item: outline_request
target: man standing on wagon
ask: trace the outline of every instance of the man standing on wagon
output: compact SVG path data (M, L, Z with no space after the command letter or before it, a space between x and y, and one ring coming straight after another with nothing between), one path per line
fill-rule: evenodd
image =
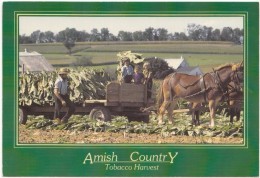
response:
M147 97L149 100L152 96L152 92L153 78L150 62L149 64L149 62L145 62L143 65L143 70L145 78L144 83L146 86L147 84Z
M68 80L67 76L69 72L70 71L66 68L61 68L58 73L59 76L55 83L54 89L54 93L55 105L54 119L58 124L63 123L67 123L70 117L75 111L75 107L72 101L70 100L68 90ZM63 118L61 120L60 117L60 111L62 107L66 107L66 106L69 108L67 112Z

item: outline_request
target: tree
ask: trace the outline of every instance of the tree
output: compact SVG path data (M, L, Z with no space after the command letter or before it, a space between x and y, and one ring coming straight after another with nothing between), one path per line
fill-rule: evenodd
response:
M90 34L86 33L88 32L82 31L77 31L77 41L80 42L89 41L90 39Z
M201 30L201 40L206 41L211 41L212 35L212 29L214 28L210 27L204 26L203 27Z
M200 25L199 25L192 23L193 24L188 24L187 29L189 36L190 39L196 41L201 39L202 37L201 38L202 33L201 35L202 30L202 26Z
M224 27L221 33L221 40L224 41L232 41L233 37L233 31L231 27Z
M44 31L45 40L46 38L47 42L54 42L55 41L54 34L54 33L50 31L46 31L45 33Z
M30 36L26 36L24 33L23 35L19 35L19 44L29 44L34 42L32 41Z
M185 41L189 39L188 38L184 32L178 33L180 32L175 32L173 38L173 39L181 41Z
M44 32L41 32L39 36L39 43L46 43L47 42L47 38L46 40Z
M96 28L93 28L91 31L90 37L90 41L100 41L101 39L101 35Z
M133 41L132 34L131 32L119 31L118 36L119 40L124 41Z
M102 28L101 31L101 41L108 41L109 39L109 32L108 28Z
M244 35L243 34L242 32L239 28L235 28L233 31L233 37L232 41L233 41L237 43L241 42L240 41L240 37Z
M39 43L39 39L41 31L39 30L32 32L30 36L32 41L35 43Z
M111 33L109 33L109 41L118 41L118 38Z
M145 29L144 34L144 39L148 41L153 41L154 39L154 28L152 27L148 27L150 28Z
M181 32L179 35L179 40L184 41L188 40L188 38L184 32Z
M71 28L70 30L70 28L66 28L65 30L59 32L56 36L56 40L59 42L63 42L70 39L70 40L77 41L77 30L75 28Z
M69 50L69 55L71 55L71 50L75 45L75 41L73 39L69 38L67 39L63 42L63 43L65 47Z
M211 40L214 41L220 41L221 40L220 35L220 30L218 29L216 29L212 31Z
M159 28L155 30L156 36L157 36L159 41L163 41L167 40L168 35L168 31L164 28Z
M136 41L144 41L144 36L142 31L136 31L134 32L133 33L133 40Z

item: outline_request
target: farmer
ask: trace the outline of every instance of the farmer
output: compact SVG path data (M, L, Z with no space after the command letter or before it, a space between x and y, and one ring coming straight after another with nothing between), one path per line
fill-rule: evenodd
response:
M132 79L133 79L133 75L134 71L132 66L130 64L130 60L129 58L125 58L124 61L124 65L121 69L122 77L123 82L127 83L131 83Z
M143 84L144 80L144 74L143 73L140 65L136 65L134 69L135 73L133 75L134 84Z
M70 100L68 92L68 83L67 76L69 72L70 71L66 68L61 68L58 73L59 75L55 83L54 89L54 93L55 105L54 119L58 124L63 123L67 123L70 117L75 111L75 107L72 101ZM62 107L67 107L65 106L69 107L69 108L65 116L61 119L60 118L60 111Z
M147 98L150 99L152 95L152 89L153 81L152 77L153 77L151 69L151 66L149 62L145 62L143 65L143 70L145 78L144 79L144 84L148 85L147 86Z

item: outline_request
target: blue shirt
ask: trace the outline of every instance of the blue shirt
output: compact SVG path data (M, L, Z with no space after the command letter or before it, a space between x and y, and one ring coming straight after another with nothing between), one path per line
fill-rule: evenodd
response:
M132 66L131 65L127 66L126 65L121 68L122 75L123 79L126 75L133 75L134 71Z

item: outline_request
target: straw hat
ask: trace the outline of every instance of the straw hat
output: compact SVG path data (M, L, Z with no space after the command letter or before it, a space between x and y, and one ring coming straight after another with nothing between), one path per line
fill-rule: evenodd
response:
M143 65L144 69L146 67L148 69L152 68L151 67L150 63L149 62L145 62Z
M69 69L65 68L60 68L59 72L57 73L60 74L68 74L70 72Z

